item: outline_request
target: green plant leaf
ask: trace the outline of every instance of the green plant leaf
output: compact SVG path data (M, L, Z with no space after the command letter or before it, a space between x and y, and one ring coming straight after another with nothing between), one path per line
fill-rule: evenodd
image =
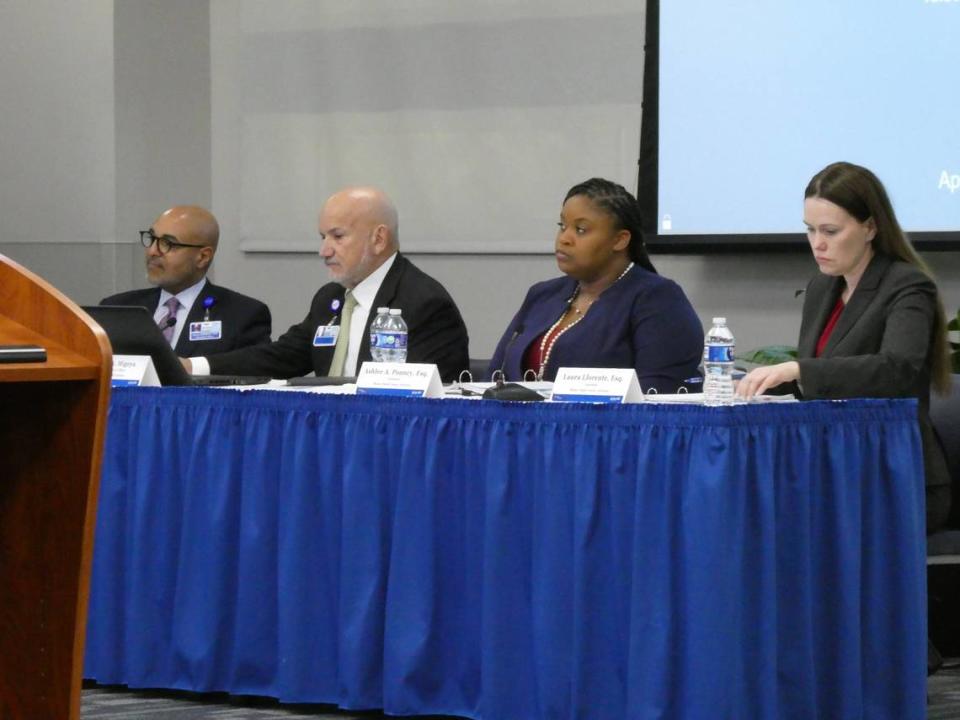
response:
M797 359L797 348L792 346L782 345L772 345L770 346L765 346L737 355L737 359L743 361L760 365L771 365Z

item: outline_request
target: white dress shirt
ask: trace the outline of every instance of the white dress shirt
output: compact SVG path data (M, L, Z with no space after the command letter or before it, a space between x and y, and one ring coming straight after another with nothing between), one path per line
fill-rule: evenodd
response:
M372 321L371 311L375 310L373 303L385 277L396 258L396 252L379 267L356 286L352 291L357 304L352 313L347 354L344 362L343 375L352 376L357 374L359 351L365 333L369 332L369 321Z
M186 319L190 311L206 282L206 277L197 283L174 295L161 288L159 302L154 314L154 320L158 323L167 313L166 303L172 297L176 297L180 304L178 308L176 317L177 321L170 341L171 347L175 347L186 323Z

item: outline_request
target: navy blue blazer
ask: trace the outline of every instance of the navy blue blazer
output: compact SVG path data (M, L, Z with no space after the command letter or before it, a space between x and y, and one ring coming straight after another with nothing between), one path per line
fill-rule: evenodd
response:
M675 282L635 265L628 273L598 297L581 320L562 334L556 341L544 373L544 380L554 380L559 367L635 368L643 391L654 388L659 392L674 393L688 377L696 375L703 351L703 328L687 297ZM490 364L490 372L502 368L508 380L521 380L523 375L523 358L533 342L549 329L567 309L577 285L576 279L566 276L535 284L530 288L522 305L499 342Z
M174 349L177 355L183 357L202 356L270 342L272 323L270 311L266 304L253 298L223 287L212 284L208 280L187 315L186 323ZM101 300L101 305L119 305L142 306L152 314L157 310L161 291L159 287L155 287L116 294ZM214 340L190 341L189 336L189 323L201 321L205 315L203 300L208 297L213 300L209 314L209 319L222 321L222 338Z

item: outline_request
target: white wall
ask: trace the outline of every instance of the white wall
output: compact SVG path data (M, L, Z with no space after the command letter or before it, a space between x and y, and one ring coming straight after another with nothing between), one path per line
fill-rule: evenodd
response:
M138 230L147 228L164 209L179 204L211 205L209 3L192 0L118 0L115 4L116 168L116 194L118 255L127 262L116 274L116 287L104 288L99 297L145 284Z
M112 284L114 271L113 242L115 233L114 166L113 2L109 0L86 0L80 3L65 3L60 0L23 0L0 3L0 98L4 99L0 119L0 251L38 272L70 295L80 295L92 287Z

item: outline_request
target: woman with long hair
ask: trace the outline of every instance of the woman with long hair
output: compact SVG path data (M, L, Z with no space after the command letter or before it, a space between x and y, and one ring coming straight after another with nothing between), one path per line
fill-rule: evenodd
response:
M801 398L916 397L919 401L919 419L924 455L927 491L927 532L935 530L947 520L950 504L950 476L928 415L930 387L940 392L949 389L950 377L944 310L932 275L901 229L883 184L869 169L839 161L828 166L812 177L805 191L804 216L809 243L820 272L806 287L798 349L798 360L755 369L740 381L736 392L746 398L789 383Z

